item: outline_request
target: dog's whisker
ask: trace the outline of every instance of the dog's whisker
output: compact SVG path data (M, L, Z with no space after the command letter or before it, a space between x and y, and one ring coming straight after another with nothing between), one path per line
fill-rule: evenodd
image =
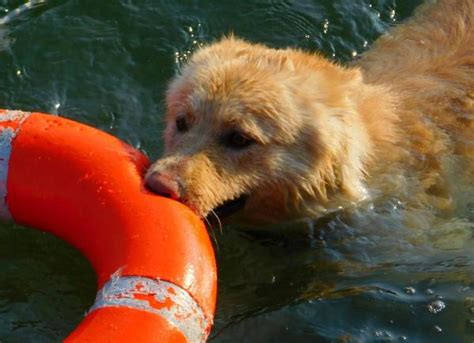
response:
M219 231L222 236L223 230L223 228L222 223L219 217L215 211L213 210L210 211L210 212L217 220L218 225L219 227Z
M216 250L219 251L219 246L215 232L213 227L209 221L206 217L203 217L204 220L208 229L208 231L214 243Z

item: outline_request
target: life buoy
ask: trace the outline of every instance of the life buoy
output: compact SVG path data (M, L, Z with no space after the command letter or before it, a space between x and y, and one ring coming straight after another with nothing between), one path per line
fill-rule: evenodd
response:
M116 138L98 130L70 120L47 114L2 110L0 116L0 215L22 224L55 234L80 250L91 263L97 275L99 290L94 304L80 325L66 338L65 342L128 342L205 342L211 328L216 300L216 269L213 249L202 221L190 210L180 203L151 194L143 186L142 175L149 162L144 155Z

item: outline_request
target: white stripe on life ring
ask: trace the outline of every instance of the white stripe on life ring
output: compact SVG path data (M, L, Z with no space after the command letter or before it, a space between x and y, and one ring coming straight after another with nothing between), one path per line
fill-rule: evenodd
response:
M9 127L0 127L0 219L9 220L12 218L7 205L7 186L9 166L10 157L12 146L12 142L18 131L19 127L16 129ZM8 111L0 114L0 122L11 121L17 121L20 125L31 114L27 112L6 110Z
M95 302L89 312L105 307L127 307L149 312L162 316L172 325L176 327L186 337L188 342L205 342L207 337L207 328L210 326L199 304L182 288L172 283L166 281L136 276L118 276L114 275L103 287L97 294ZM142 296L151 296L154 302L151 302Z

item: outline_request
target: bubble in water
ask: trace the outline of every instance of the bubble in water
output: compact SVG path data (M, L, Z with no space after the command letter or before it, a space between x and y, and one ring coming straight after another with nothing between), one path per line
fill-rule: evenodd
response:
M434 301L428 305L428 309L431 313L436 314L440 312L445 309L446 306L444 302L440 300L435 300L437 301Z
M376 330L374 333L375 337L379 338L383 338L390 339L392 337L390 333L388 331L384 330Z
M395 18L396 12L394 9L390 11L389 15L390 19L394 20Z
M329 25L329 20L327 19L325 19L323 26L323 33L326 34L328 33Z
M405 293L409 295L414 295L416 292L415 288L410 286L408 286L404 288Z

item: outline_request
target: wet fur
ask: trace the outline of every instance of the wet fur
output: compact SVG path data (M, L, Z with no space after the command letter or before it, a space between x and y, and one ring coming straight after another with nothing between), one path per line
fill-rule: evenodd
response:
M230 37L198 50L170 85L167 95L167 121L164 156L152 165L147 177L156 172L165 172L178 180L182 190L181 200L203 216L225 201L248 193L249 197L241 216L252 221L271 222L308 216L314 217L373 198L389 194L403 199L412 206L428 206L441 211L451 209L453 205L448 174L453 158L460 157L467 177L474 176L472 163L474 155L474 0L441 0L420 7L410 19L377 40L372 48L351 66L340 66L318 55L291 49L274 49ZM222 135L231 130L239 130L256 142L243 150L230 149L222 144ZM190 131L177 133L175 121L179 116L185 116Z

